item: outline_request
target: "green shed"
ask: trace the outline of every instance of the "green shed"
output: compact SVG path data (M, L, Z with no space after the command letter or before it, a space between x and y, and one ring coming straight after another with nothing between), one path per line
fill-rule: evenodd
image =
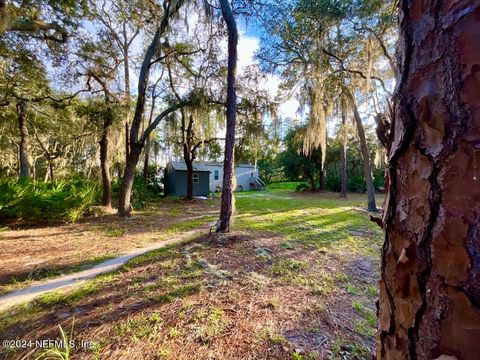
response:
M170 161L165 168L164 185L165 183L165 195L169 195L186 196L187 182L187 168L185 162L176 162ZM209 184L210 170L205 165L198 163L194 163L193 166L194 171L193 174L193 196L208 196L209 192Z

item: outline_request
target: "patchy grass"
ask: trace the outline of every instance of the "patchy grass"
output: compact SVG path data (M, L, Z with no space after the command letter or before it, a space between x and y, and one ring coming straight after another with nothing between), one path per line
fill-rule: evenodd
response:
M166 240L179 233L205 226L217 217L217 203L209 200L188 202L177 198L166 198L144 212L136 212L133 218L127 221L119 219L114 213L106 214L96 218L87 218L76 224L67 224L26 229L7 229L0 234L3 250L0 255L0 294L5 293L31 285L32 282L82 270L104 261L123 254L135 248L146 246L154 242Z
M332 248L336 251L347 250L351 253L376 255L376 249L371 246L370 239L381 234L379 227L368 221L368 214L364 209L366 208L365 197L354 193L347 199L338 198L335 194L302 195L283 190L275 190L277 191L265 192L239 193L236 197L236 204L238 211L235 226L240 229L273 233L282 235L291 248L297 242L321 249Z
M192 360L209 358L228 359L248 358L265 359L370 359L374 341L375 329L374 303L376 299L381 233L368 222L368 214L360 208L365 202L364 196L353 196L348 200L341 200L330 194L321 194L308 197L281 189L264 192L245 192L237 196L238 218L233 232L226 235L204 235L185 243L156 250L132 260L117 272L97 278L70 292L49 294L28 305L19 306L0 315L0 330L5 338L58 338L58 324L67 329L75 317L75 339L93 340L96 345L91 349L72 349L72 357L76 359L98 359L139 358ZM6 359L33 358L40 353L33 349L8 352ZM198 221L205 221L211 215L201 214ZM128 237L131 230L127 230L122 239Z
M0 295L26 287L32 284L34 281L45 280L63 275L81 271L113 258L115 257L110 255L106 255L104 256L98 256L84 262L60 267L55 267L55 266L38 269L27 274L22 274L17 277L13 277L10 283L0 286Z

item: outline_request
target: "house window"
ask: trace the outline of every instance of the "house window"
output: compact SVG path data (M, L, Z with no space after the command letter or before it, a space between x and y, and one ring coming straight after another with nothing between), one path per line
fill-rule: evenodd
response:
M199 183L199 175L198 173L194 173L193 176L193 183Z
M214 170L214 180L219 180L219 170Z

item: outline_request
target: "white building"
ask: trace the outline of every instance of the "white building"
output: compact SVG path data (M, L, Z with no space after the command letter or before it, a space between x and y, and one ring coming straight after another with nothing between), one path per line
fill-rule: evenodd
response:
M260 178L257 170L254 165L244 164L237 165L234 170L236 181L236 191L259 189L264 189L265 185L263 181ZM210 170L210 192L221 191L223 183L223 163L203 163L201 164Z
M251 190L262 190L265 188L265 184L260 178L257 170L254 165L245 164L237 165L234 170L236 181L236 191ZM210 171L209 178L209 186L210 192L221 191L223 183L223 163L195 162L193 167L201 167L202 169ZM168 164L175 164L176 168L181 167L186 169L185 162L171 162ZM195 170L194 175L195 177Z

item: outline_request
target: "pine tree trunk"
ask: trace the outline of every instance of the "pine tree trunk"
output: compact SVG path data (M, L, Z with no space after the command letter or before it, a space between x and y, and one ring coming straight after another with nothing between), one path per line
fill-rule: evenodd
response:
M443 355L449 355L448 359L474 360L480 357L480 184L475 169L475 152L478 167L480 148L480 36L480 3L474 0L448 3L423 0L407 1L400 1L399 71L391 131L393 140L389 154L388 187L384 217L385 241L382 251L382 259L377 340L377 359L436 359Z
M365 179L366 183L367 195L367 207L368 211L373 212L377 211L375 200L375 191L373 183L371 168L368 149L366 141L365 133L361 118L359 113L354 99L352 94L352 105L358 134L360 142L360 147L362 156L364 172Z
M342 135L340 151L340 165L341 187L341 192L340 196L346 198L347 196L347 168L346 161L347 141L347 137L345 133L346 119L346 115L342 112Z
M28 178L30 169L29 154L29 134L27 126L27 107L26 102L22 100L18 102L17 107L19 125L20 135L19 158L19 178L21 179Z
M218 231L227 232L230 230L231 220L234 204L234 196L233 192L234 180L234 150L235 134L236 112L236 93L235 82L237 59L237 50L238 34L235 20L228 0L220 0L223 17L227 26L228 34L228 61L227 84L227 112L226 116L227 120L225 146L224 171L223 177L222 198Z

